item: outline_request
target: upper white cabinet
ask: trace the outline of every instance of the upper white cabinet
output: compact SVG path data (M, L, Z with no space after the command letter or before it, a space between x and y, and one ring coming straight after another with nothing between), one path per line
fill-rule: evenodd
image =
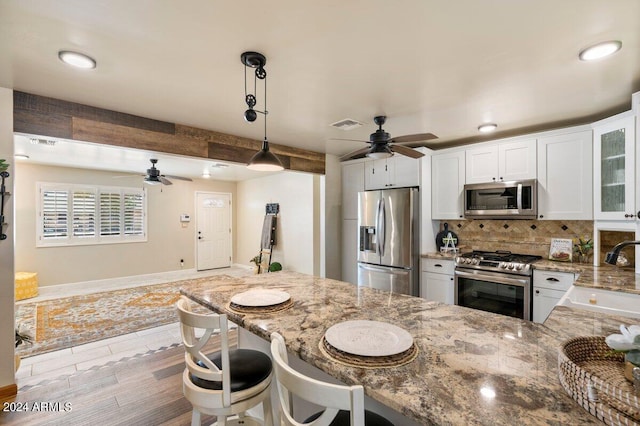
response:
M496 181L510 181L536 178L536 139L526 140L485 145L477 148L466 149L466 183L482 183Z
M342 164L342 219L357 219L358 215L358 193L365 190L364 178L365 174L365 162L356 162L358 163Z
M558 220L593 220L593 202L592 179L593 174L592 155L592 130L583 130L555 136L542 137L538 139L538 214L539 219Z
M385 159L376 160L372 160L365 162L365 190L396 188L401 187L410 187L419 186L420 176L420 160L397 154L393 156Z
M594 187L594 215L597 220L635 220L635 201L634 197L635 187L635 152L634 148L635 134L635 117L628 113L624 113L614 117L594 124Z
M432 166L432 219L438 220L447 219L458 219L463 217L464 210L463 197L463 192L465 181L465 151L460 151L443 154L435 154L431 156Z

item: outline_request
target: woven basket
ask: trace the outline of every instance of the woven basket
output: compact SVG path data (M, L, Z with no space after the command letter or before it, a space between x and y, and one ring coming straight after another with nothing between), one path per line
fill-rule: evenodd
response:
M624 378L624 354L614 352L605 342L605 337L576 337L565 342L562 346L558 356L559 378L562 385L572 398L588 411L606 424L615 425L640 425L640 402L631 383Z

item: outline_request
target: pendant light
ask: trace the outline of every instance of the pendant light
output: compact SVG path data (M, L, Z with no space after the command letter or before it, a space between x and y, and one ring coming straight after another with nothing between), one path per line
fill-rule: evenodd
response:
M256 52L243 52L240 59L245 66L245 101L248 107L244 114L245 120L249 122L255 121L257 117L257 113L264 115L264 138L261 150L256 153L250 160L247 165L248 169L260 171L280 171L285 169L276 155L270 152L267 136L267 117L268 113L266 99L266 71L264 67L266 60L265 56ZM256 100L255 91L256 93L257 79L264 80L264 111L255 110ZM254 93L252 94L247 92L247 67L251 68L255 68L254 79Z

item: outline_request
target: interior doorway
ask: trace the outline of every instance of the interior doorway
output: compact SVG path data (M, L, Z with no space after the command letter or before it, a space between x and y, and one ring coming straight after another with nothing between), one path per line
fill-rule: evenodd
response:
M231 267L231 193L196 192L196 270L203 270L227 267Z

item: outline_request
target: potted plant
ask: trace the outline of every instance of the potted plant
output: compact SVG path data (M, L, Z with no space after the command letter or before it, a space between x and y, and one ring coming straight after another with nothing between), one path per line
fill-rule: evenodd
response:
M254 263L254 274L258 274L259 273L260 255L261 254L259 254L250 259L251 264L252 263Z
M20 323L16 325L15 330L15 349L22 344L30 344L33 342L33 338L31 334L25 330L26 328L25 324ZM15 370L17 371L20 365L20 360L21 360L20 356L16 354L15 357Z
M269 272L274 272L283 270L282 269L282 265L278 262L272 262L269 267Z
M628 380L633 382L633 370L636 368L640 368L640 325L632 325L628 327L621 325L620 330L622 334L614 334L607 336L605 340L606 344L616 352L621 352L625 354L625 376Z
M586 237L584 238L578 238L578 242L574 244L574 249L578 256L580 263L588 263L588 259L591 252L593 248L593 243L591 238L587 239Z

